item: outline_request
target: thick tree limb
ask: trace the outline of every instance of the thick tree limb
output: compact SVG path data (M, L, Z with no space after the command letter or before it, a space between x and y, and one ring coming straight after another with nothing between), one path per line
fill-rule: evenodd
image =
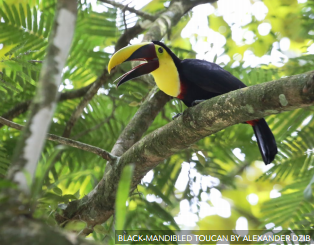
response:
M249 87L239 90L214 98L192 108L187 109L181 117L150 134L134 145L121 157L119 165L132 163L136 164L133 180L133 190L142 178L143 170L149 171L153 168L161 161L182 149L186 148L195 142L205 137L215 133L232 125L255 119L262 118L268 115L274 114L314 105L314 72L310 72L301 75L297 75L271 82Z
M133 191L147 172L155 167L159 163L173 154L188 147L195 142L205 137L215 133L232 125L250 120L261 118L269 115L306 107L314 105L314 72L307 73L293 76L266 83L245 88L225 94L207 101L185 111L182 116L175 120L151 133L135 144L121 156L118 164L114 165L103 180L99 183L95 189L81 200L71 202L64 212L63 216L58 216L57 219L59 223L69 220L73 220L80 219L85 221L90 228L108 219L114 211L115 194L121 171L125 165L131 164L135 164L134 174L131 189Z
M158 17L145 35L143 39L143 41L161 40L168 32L171 28L177 24L184 14L185 14L191 9L201 4L208 3L212 3L218 1L216 0L178 0L173 2L165 12L164 12Z
M115 144L111 152L115 155L120 156L127 150L137 141L141 138L143 134L148 128L152 123L155 118L159 112L170 99L171 97L160 91L159 92L157 87L153 88L139 109L126 127L120 135Z
M2 245L45 245L49 244L54 245L82 245L91 244L93 241L82 239L84 238L79 237L73 233L67 232L62 231L57 228L53 228L48 224L30 217L23 214L17 214L20 208L24 206L24 204L20 204L20 207L16 206L20 203L12 203L5 206L1 203L0 209L5 212L0 215L0 240Z
M109 161L116 160L114 159L118 158L112 155L108 152L100 148L90 145L77 141L71 139L65 138L52 134L47 134L47 139L58 143L76 148L93 153ZM23 130L23 126L8 120L4 118L0 117L0 123L1 123L15 129L19 130Z
M9 174L9 178L17 182L20 189L28 193L29 187L26 175L30 175L30 179L33 180L37 165L38 160L45 140L46 133L49 128L56 104L57 99L59 94L58 89L61 82L61 78L62 70L65 64L70 48L74 32L77 12L77 1L73 0L58 0L56 15L54 26L50 36L50 40L47 51L47 55L42 68L36 94L32 104L30 116L14 154L13 160ZM25 174L24 170L29 173Z

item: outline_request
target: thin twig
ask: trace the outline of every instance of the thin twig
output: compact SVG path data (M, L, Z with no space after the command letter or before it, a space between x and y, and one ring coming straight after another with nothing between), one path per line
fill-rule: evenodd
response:
M81 115L84 109L92 99L97 93L98 89L104 84L109 81L110 78L114 75L114 71L109 75L106 69L103 73L97 80L90 88L88 91L84 96L84 97L73 112L71 116L66 125L64 132L63 132L62 136L67 138L70 137L73 128L76 122Z
M65 145L69 146L86 151L96 154L109 161L111 161L117 159L117 157L102 149L101 148L90 145L77 141L71 139L65 138L52 134L47 134L47 139ZM4 118L0 117L0 123L1 123L15 129L19 130L23 130L23 126L8 120Z
M1 117L11 120L21 114L25 113L28 109L32 101L33 100L27 100L16 105L8 111L5 113L1 115ZM68 91L61 93L61 95L58 101L64 101L66 100L78 98L84 96L95 82L93 82L87 86L80 88L80 89ZM0 128L4 125L0 124Z
M34 63L43 63L43 61L37 60L30 60L27 62Z
M139 10L133 9L135 8L129 7L127 6L116 2L111 0L98 0L101 2L109 4L113 6L121 9L122 10L127 10L132 13L134 13L139 16L145 19L147 19L153 21L157 18L155 16L145 12Z
M122 11L123 19L125 30L126 34L128 29L127 27L126 18L126 14L125 14L127 6L128 5L124 6L124 8L120 11Z

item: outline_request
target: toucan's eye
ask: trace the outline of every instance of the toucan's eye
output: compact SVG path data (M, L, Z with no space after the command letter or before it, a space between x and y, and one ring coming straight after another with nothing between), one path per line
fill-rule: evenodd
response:
M163 49L160 47L159 46L158 51L159 53L163 53Z

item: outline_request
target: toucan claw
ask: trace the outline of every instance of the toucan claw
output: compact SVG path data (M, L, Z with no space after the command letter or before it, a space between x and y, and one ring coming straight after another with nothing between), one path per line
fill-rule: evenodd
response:
M191 105L192 105L192 107L197 105L207 100L202 99L204 100L197 100L193 101Z
M172 120L174 120L180 116L182 115L182 113L178 113L172 117Z

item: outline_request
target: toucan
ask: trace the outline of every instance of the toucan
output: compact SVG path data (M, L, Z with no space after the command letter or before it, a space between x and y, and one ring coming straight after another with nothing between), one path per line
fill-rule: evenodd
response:
M186 106L191 107L200 102L234 90L246 87L246 85L233 75L216 64L204 60L192 59L188 59L180 60L164 43L157 41L152 41L128 46L121 49L114 54L109 61L108 68L109 73L113 68L122 63L128 61L144 61L147 63L142 63L120 77L118 82L117 87L126 82L132 79L145 74L151 73L156 83L160 90L169 95L181 99ZM266 164L270 164L274 159L277 152L277 147L275 139L264 118L245 122L253 127L257 141L263 160Z

